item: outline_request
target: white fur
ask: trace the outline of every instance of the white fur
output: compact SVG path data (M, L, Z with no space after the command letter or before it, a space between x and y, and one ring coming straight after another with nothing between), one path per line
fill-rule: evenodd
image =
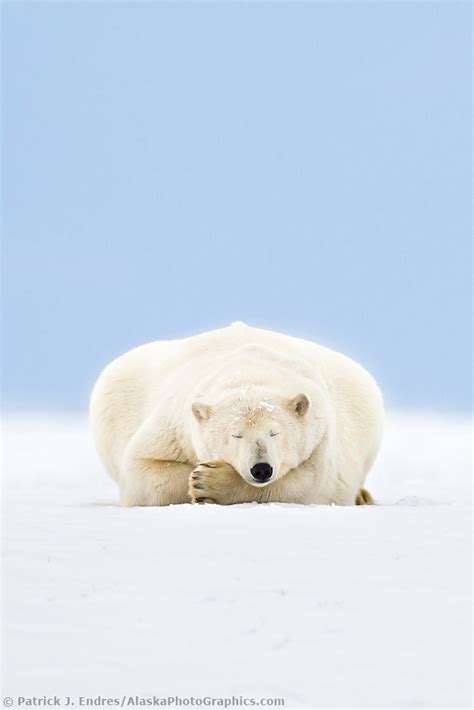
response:
M383 428L383 406L381 394L373 379L362 367L344 355L304 340L235 323L228 327L181 340L154 342L135 349L113 361L100 375L91 396L91 419L98 451L109 472L119 482L122 503L126 505L160 505L189 502L188 478L199 462L218 460L225 461L237 471L235 490L221 503L250 500L317 503L353 504L379 449ZM272 479L264 485L258 485L249 472L253 465L262 461L269 463L273 469Z

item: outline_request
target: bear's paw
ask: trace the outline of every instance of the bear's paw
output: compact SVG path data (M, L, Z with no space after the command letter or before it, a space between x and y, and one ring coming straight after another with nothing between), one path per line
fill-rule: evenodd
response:
M355 504L358 505L375 505L375 502L369 491L363 488L362 487L356 497Z
M207 503L226 505L230 503L232 498L231 494L232 490L235 486L237 474L233 467L224 461L216 460L214 461L200 463L192 472L189 479L189 493L192 503L202 504Z

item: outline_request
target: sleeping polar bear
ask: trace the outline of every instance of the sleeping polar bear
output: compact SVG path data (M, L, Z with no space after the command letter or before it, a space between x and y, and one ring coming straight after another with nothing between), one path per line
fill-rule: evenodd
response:
M119 486L123 506L157 506L190 502L232 504L251 501L349 505L374 502L363 486L380 446L383 429L383 404L381 394L372 377L360 366L342 354L298 338L234 323L228 327L181 340L155 342L134 349L114 361L101 373L91 396L90 414L99 456Z

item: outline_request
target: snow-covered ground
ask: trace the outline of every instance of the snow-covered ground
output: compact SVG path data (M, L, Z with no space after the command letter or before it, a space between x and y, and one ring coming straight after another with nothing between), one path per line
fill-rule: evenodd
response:
M373 507L308 507L288 505L191 506L139 509L120 509L115 484L107 477L95 455L84 417L8 417L4 426L4 607L5 645L3 694L13 697L39 695L71 696L78 706L80 696L122 699L122 695L145 696L284 698L287 707L340 708L470 707L470 422L464 419L419 415L391 415L388 420L384 447L367 486L381 505Z

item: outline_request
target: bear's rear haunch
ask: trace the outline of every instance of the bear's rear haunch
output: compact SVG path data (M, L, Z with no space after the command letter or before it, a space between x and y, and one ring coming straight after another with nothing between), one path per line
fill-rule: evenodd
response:
M381 393L369 373L348 357L308 341L236 323L228 327L180 340L155 342L137 348L114 360L101 374L91 395L90 414L98 453L112 477L118 482L123 506L156 506L183 503L216 503L225 505L247 502L276 502L349 505L373 503L372 498L362 486L378 452L382 436L384 413Z

